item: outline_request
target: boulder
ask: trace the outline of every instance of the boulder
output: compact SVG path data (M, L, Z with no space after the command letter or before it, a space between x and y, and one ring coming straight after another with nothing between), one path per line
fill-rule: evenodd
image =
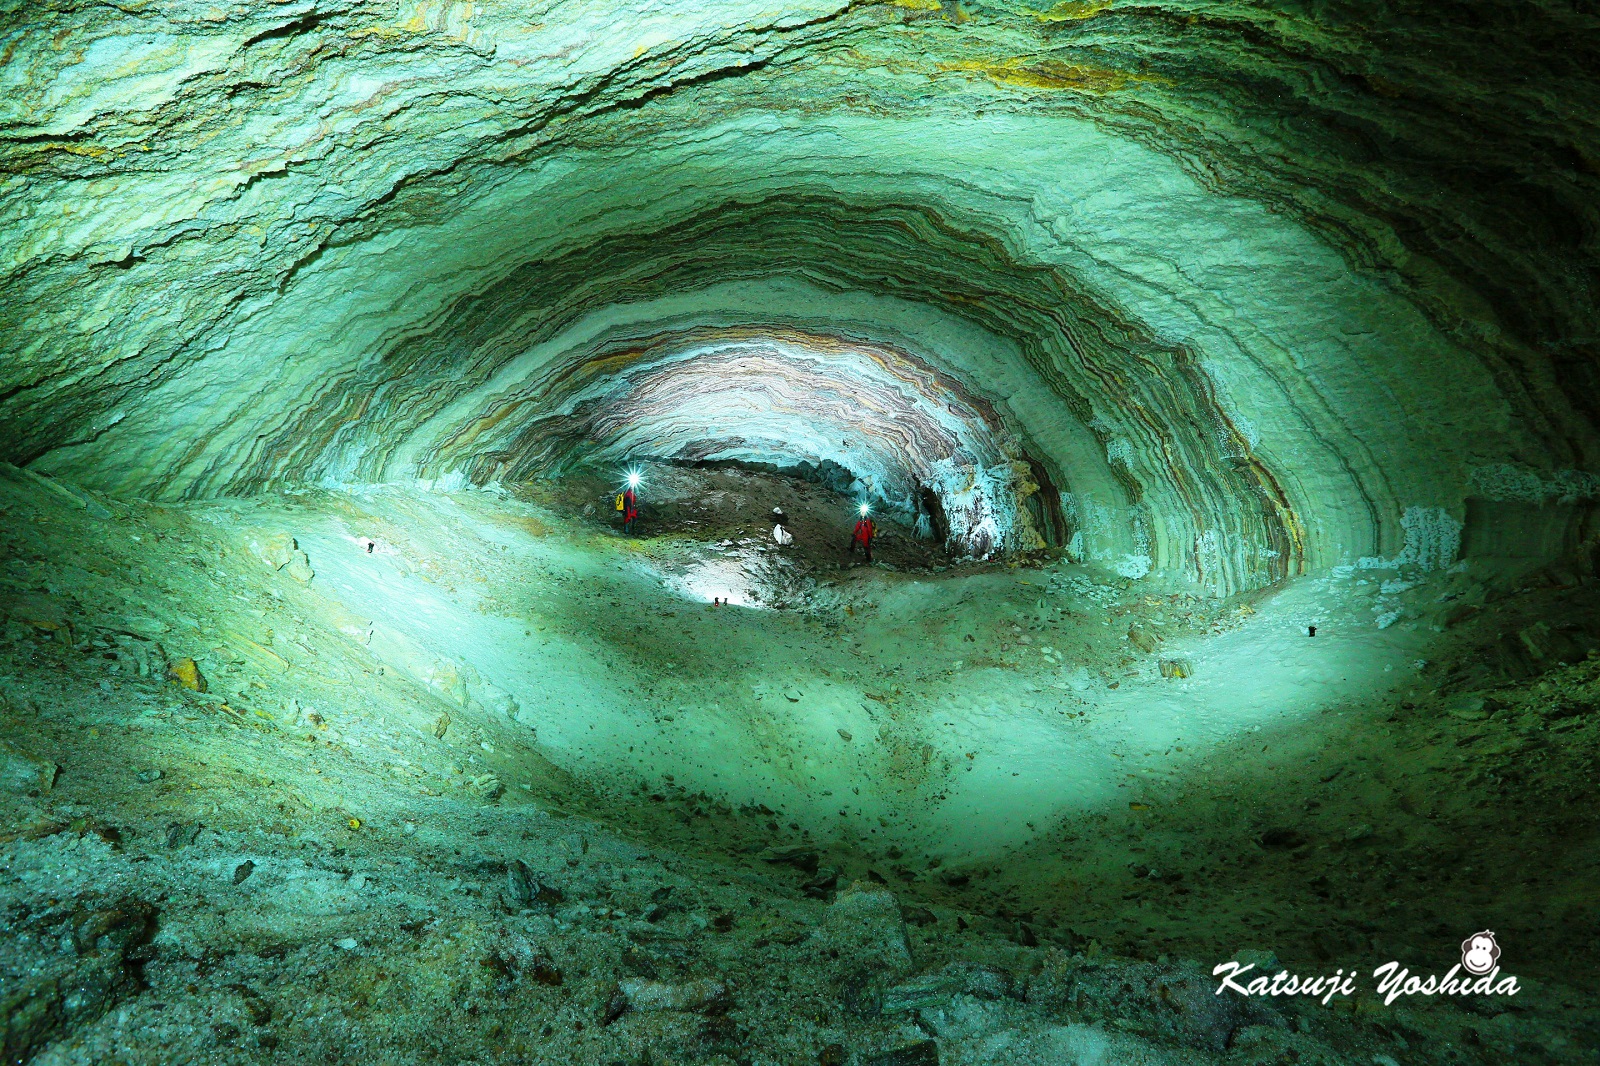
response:
M170 680L181 687L198 692L206 692L209 687L193 658L183 657L168 663L167 675Z
M898 976L909 972L913 964L905 925L898 902L892 892L871 883L855 882L840 892L825 914L816 935L824 948L851 962L865 966L877 972Z
M819 869L820 857L815 848L803 845L772 846L761 852L760 857L765 863L789 865L809 874L814 874Z
M154 930L155 908L140 901L127 901L74 914L64 938L72 945L72 955L58 956L20 978L0 986L0 1057L7 1063L28 1061L46 1046L97 1020L126 995L136 994L141 984L140 967L148 954L148 942Z
M996 1000L1014 997L1017 984L1010 973L1000 968L969 962L958 962L887 989L883 998L884 1013L901 1013L943 1006L959 995L970 995L981 999Z
M1235 995L1217 995L1215 981L1196 964L1169 964L1074 959L1046 970L1028 983L1027 1000L1064 1019L1110 1022L1124 1029L1211 1052L1224 1052L1237 1029L1271 1019L1271 1009Z
M508 979L526 979L536 984L548 987L560 987L564 982L564 974L547 953L531 940L517 932L507 930L484 964Z
M1446 712L1452 717L1465 721L1480 721L1488 718L1493 710L1485 696L1475 694L1467 694L1450 699L1445 705Z
M940 1040L946 1040L946 1032L954 1030L945 1046L955 1045L954 1061L966 1063L1001 1063L1034 1066L1186 1066L1202 1061L1213 1062L1212 1058L1197 1059L1192 1052L1180 1051L1118 1031L1114 1028L1083 1024L1055 1025L1017 1024L972 1031L970 1026L947 1026L939 1031Z
M515 720L520 709L517 701L507 692L488 682L483 682L478 688L476 698L485 709L494 714Z
M692 1011L706 1013L717 1013L725 1010L731 1005L727 988L723 983L714 980L703 979L672 983L650 980L630 980L621 982L619 986L630 1010L640 1012L671 1011Z
M42 793L52 790L58 771L58 766L53 762L36 756L5 741L0 741L0 788L17 793Z
M932 1040L917 1040L864 1060L870 1066L938 1066L940 1059L937 1041Z
M504 785L492 771L470 779L466 783L467 792L481 802L486 803L496 803L505 793Z
M0 612L7 617L37 629L52 632L61 630L68 626L68 617L64 606L58 601L43 594L23 592L7 592L0 595Z
M521 859L509 861L506 867L507 882L505 894L507 905L513 909L531 907L535 905L551 906L562 901L565 895L557 888L542 882L533 869Z
M264 564L274 570L282 570L294 560L298 549L297 541L290 534L278 532L251 539L249 546L251 553Z
M426 685L447 701L458 706L466 706L468 698L466 682L456 662L442 658L435 661L425 676Z
M507 866L507 902L515 906L528 906L532 904L537 887L537 882L530 867L521 860L512 860Z
M291 578L302 584L309 584L316 574L310 564L309 559L304 551L297 550L292 553L290 561L283 569Z

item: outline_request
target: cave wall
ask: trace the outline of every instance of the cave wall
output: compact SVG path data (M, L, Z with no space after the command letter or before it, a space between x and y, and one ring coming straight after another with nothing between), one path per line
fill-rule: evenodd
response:
M1446 566L1463 547L1538 557L1591 534L1596 478L1595 214L1600 195L1593 10L1552 4L1394 5L822 3L547 7L452 3L4 7L0 317L0 458L119 493L192 498L293 484L524 477L585 441L602 460L637 453L841 461L904 499L915 462L947 444L982 481L983 521L1011 549L1051 541L1127 575L1224 593L1367 558ZM897 387L896 418L869 381L808 413L830 426L859 408L854 445L807 442L754 403L711 440L694 420L630 420L642 350L661 353L664 336L814 337L817 350L894 350L938 388ZM791 396L796 419L814 390L797 359L769 366L758 394ZM577 375L590 408L614 413L547 446Z

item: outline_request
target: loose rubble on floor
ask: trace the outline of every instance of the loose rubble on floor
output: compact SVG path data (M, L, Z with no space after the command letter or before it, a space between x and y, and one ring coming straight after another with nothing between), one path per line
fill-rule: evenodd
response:
M837 569L838 543L802 563L788 602L714 608L680 579L730 547L758 560L760 492L741 530L738 510L660 513L654 535L626 542L559 485L444 497L318 492L178 506L117 501L9 468L0 482L0 1015L8 1063L382 1062L908 1066L927 1064L1594 1063L1599 703L1593 572L1543 573L1500 588L1463 572L1374 596L1403 617L1380 630L1354 573L1325 579L1321 636L1282 624L1286 663L1299 642L1359 639L1395 681L1388 690L1313 701L1304 678L1271 698L1312 700L1295 718L1216 719L1191 752L1156 751L1160 730L1127 724L1148 701L1208 696L1230 653L1212 650L1281 605L1154 596L1061 559L955 567L911 543L884 553L893 569ZM1444 972L1477 929L1497 931L1518 996L1381 999L1217 996L1212 967L1236 957L1309 975L1400 960L1416 971ZM688 759L707 739L745 743L711 705L733 700L716 669L742 663L744 635L774 653L761 689L737 671L748 728L815 712L822 684L865 690L844 717L819 716L811 740L768 739L772 760L731 781L727 763ZM489 652L518 634L535 650L571 645L621 708L587 722L581 691L547 707ZM1105 781L1076 797L1017 755L982 746L986 704L935 704L975 670L1042 746ZM990 814L1014 789L1044 793L1035 825L1013 816L990 847L949 827ZM388 615L364 610L357 564L369 555L417 594ZM489 619L452 649L421 639L460 618ZM884 602L925 602L917 647ZM821 493L813 511L786 499L800 533L823 540ZM820 778L858 766L877 781L862 796ZM601 582L601 571L654 582L660 598Z

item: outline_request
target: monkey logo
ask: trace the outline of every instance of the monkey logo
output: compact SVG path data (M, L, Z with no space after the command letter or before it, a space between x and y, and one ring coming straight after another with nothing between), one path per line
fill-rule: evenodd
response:
M1494 932L1486 930L1473 935L1462 942L1462 966L1469 973L1476 976L1488 975L1496 967L1502 951L1496 942Z

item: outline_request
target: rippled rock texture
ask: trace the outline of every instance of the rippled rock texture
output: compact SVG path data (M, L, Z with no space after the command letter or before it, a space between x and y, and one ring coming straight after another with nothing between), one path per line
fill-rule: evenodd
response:
M547 463L678 456L844 465L884 504L915 513L930 487L963 551L1056 544L1127 574L1222 593L1365 558L1450 563L1458 553L1544 558L1583 536L1596 496L1596 219L1600 190L1595 12L1584 4L1334 5L923 2L532 4L462 2L97 5L12 3L3 17L0 457L114 492L197 497L298 482L514 477Z

